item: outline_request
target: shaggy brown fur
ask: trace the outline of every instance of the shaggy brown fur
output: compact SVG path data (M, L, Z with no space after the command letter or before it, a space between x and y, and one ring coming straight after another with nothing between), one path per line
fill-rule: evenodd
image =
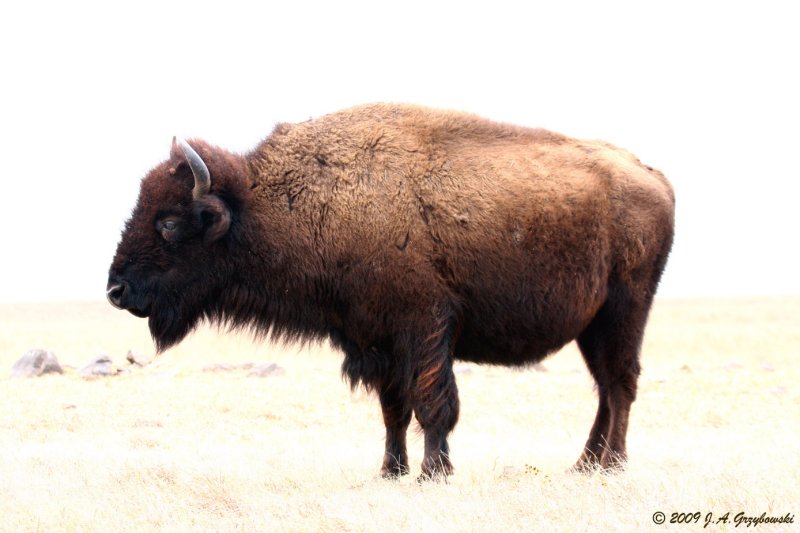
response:
M576 140L551 132L495 123L471 115L404 105L378 104L358 107L296 125L282 124L253 152L240 157L200 141L190 142L211 170L211 192L193 200L194 177L180 149L143 179L139 201L125 229L108 277L111 303L148 319L159 350L180 341L202 318L253 328L291 339L328 338L345 353L343 371L354 387L361 384L378 392L387 428L383 475L407 474L406 432L413 411L425 434L424 476L452 472L446 438L457 422L459 403L452 367L454 359L508 365L533 364L575 338L599 389L599 410L577 468L617 466L624 459L628 414L636 394L640 346L649 309L673 239L674 196L667 179L625 151L602 142Z

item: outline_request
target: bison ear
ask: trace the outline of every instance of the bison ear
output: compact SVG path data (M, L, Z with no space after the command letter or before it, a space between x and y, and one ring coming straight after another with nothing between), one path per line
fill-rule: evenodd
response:
M231 222L231 213L229 208L223 200L215 195L206 195L194 202L193 207L194 211L202 226L204 234L204 242L211 243L216 241L222 237L228 232Z
M170 154L170 159L173 160L182 161L184 158L183 154L178 144L178 140L176 136L173 136L171 145Z

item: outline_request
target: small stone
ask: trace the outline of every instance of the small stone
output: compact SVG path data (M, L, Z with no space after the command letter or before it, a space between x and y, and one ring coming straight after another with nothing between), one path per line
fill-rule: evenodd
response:
M219 364L213 364L205 366L202 370L204 372L224 372L231 371L236 369L235 365L227 364L223 364L217 363Z
M253 366L251 370L248 374L249 377L264 377L281 375L285 375L285 369L281 367L275 363L264 363Z
M53 353L49 351L40 349L32 349L25 353L14 365L11 370L11 377L37 377L45 374L52 373L63 374L63 370Z
M507 465L503 467L503 470L502 475L505 477L511 477L515 476L520 473L520 470L513 466Z
M151 361L144 359L144 357L136 353L131 350L129 350L126 355L126 359L130 364L135 366L142 367L147 366Z
M275 363L262 363L258 364L251 362L245 362L247 363L233 364L218 363L205 366L202 370L204 372L231 372L235 371L252 370L248 375L256 375L265 376L271 374L281 374L285 371Z
M469 375L473 373L472 368L462 365L456 365L453 370L454 374L459 375Z
M106 377L118 374L119 372L113 365L113 363L110 357L106 355L101 355L97 357L87 365L79 370L78 373L81 377L89 379L100 377Z

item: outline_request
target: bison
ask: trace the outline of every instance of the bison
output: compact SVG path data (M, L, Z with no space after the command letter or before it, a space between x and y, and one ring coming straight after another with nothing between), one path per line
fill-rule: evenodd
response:
M361 385L378 394L386 430L382 475L392 477L409 473L405 435L413 412L424 434L422 477L445 476L452 472L447 438L459 418L459 399L452 365L457 360L513 366L533 364L575 339L596 383L599 400L596 417L576 468L616 468L624 463L629 412L636 395L640 348L647 317L673 241L674 194L663 174L606 142L577 140L552 132L493 122L470 114L405 105L375 104L353 108L297 124L281 124L254 150L241 156L200 141L173 140L170 156L143 179L138 201L125 227L109 272L107 295L113 306L147 319L159 352L180 341L202 320L255 330L289 340L328 340L344 354L342 372L353 387Z

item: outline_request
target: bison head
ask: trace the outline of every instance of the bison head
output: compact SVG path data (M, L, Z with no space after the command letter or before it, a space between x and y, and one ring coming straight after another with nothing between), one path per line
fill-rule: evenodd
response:
M193 140L194 147L181 140L173 139L170 158L155 168L143 179L137 204L126 224L109 272L107 296L110 303L139 317L148 317L151 333L160 351L178 342L195 327L200 319L213 316L215 297L233 270L227 252L248 188L242 158Z

